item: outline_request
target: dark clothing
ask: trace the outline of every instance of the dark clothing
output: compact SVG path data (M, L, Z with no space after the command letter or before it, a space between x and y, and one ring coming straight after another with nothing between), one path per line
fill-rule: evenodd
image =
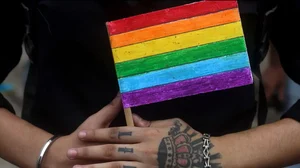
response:
M300 35L299 30L300 30L300 26L297 22L300 17L300 1L295 0L293 1L289 1L289 3L283 2L285 1L280 1L280 5L278 5L278 8L274 15L274 19L272 19L272 23L273 27L270 31L270 37L275 47L279 53L281 62L284 69L289 77L297 83L300 84L300 74L299 76L300 68L299 43L295 39L299 39Z
M295 39L300 39L299 29L300 31L300 26L297 22L300 17L300 1L295 0L288 3L279 0L279 4L271 22L272 22L272 28L270 31L270 38L272 42L277 50L280 56L280 60L284 70L289 77L296 83L300 84L300 62L299 49L299 44ZM300 122L300 99L282 118L294 118Z
M9 17L5 16L2 16L2 23L1 25L3 33L2 38L4 44L2 44L1 49L2 55L1 53L0 60L0 83L2 83L5 78L6 78L8 74L18 63L19 62L22 51L21 45L22 45L23 40L23 36L25 32L25 24L24 15L25 13L21 5L20 6L21 1L12 1L8 3L4 3L8 10L11 11L11 15ZM9 111L13 110L12 106L8 103L6 99L0 94L0 107L3 107L9 110Z
M54 134L68 134L75 130L87 117L96 112L110 102L118 91L118 86L108 37L104 22L147 11L130 10L124 11L125 7L121 5L116 10L114 5L120 2L90 0L78 1L61 1L41 0L36 6L38 10L33 10L31 36L35 49L31 57L32 61L25 91L23 118L33 124ZM181 118L197 130L210 133L214 135L218 135L250 129L256 110L256 104L254 96L254 85L242 87L184 98L133 108L133 112L137 113L146 119L153 120L165 119L177 117ZM13 29L6 30L12 35L9 45L6 50L9 56L1 58L1 73L0 80L2 81L10 70L15 66L20 56L20 50L22 35L24 31L22 16L23 12L18 5L12 6L13 12L18 19L8 21ZM123 113L115 120L114 125L125 125ZM0 98L0 105L8 107L4 101ZM167 6L156 5L153 9L159 9Z
M300 100L297 101L299 102L297 102L289 109L288 113L283 116L283 118L292 118L300 122L300 111L299 113L300 105Z
M239 9L241 14L258 14L258 2L255 0L239 0Z

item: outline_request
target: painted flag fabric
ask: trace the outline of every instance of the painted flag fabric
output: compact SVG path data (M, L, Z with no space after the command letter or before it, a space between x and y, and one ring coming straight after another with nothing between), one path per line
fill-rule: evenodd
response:
M106 23L109 35L121 94L124 107L128 108L148 104L204 93L227 89L252 84L253 80L240 17L237 1L203 1L162 10L118 20Z

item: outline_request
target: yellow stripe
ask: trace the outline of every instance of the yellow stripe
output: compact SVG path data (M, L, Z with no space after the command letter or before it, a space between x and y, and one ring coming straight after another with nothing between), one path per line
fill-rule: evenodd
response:
M187 48L206 44L233 38L243 36L243 32L241 22L232 23L215 27L208 28L181 34L153 40L131 45L118 48L112 49L113 54L115 63L123 62L127 61L146 57L168 52Z

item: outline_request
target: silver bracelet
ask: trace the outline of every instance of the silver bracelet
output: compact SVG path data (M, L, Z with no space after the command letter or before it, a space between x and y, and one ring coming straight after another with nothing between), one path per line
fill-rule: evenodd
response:
M210 151L209 153L210 147L210 135L208 134L203 134L203 138L202 136L203 142L203 148L204 164L204 168L211 168L210 161Z
M55 135L55 136L52 137L46 142L41 151L38 159L36 165L37 168L41 168L41 165L45 154L47 150L55 140L57 140L60 136Z

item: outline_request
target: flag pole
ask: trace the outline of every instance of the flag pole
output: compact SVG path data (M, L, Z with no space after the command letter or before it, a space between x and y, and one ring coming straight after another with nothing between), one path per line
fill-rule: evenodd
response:
M131 108L128 108L124 109L124 110L126 121L127 126L132 126L133 128L134 124L132 115L132 111Z

